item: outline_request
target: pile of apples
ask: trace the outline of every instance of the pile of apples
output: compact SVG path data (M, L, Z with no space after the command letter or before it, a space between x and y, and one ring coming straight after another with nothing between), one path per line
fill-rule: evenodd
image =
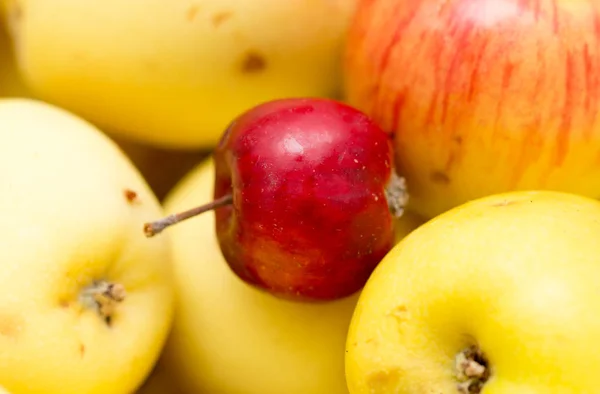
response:
M0 373L0 394L259 394L594 393L600 385L600 285L600 52L600 2L497 0L170 0L85 2L73 0L0 0Z

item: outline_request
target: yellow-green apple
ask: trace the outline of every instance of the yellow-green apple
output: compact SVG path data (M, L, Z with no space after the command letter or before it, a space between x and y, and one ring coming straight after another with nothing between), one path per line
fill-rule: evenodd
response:
M345 57L345 98L349 103L366 112L387 131L394 132L397 171L406 178L411 197L407 208L430 218L470 199L504 191L534 189L565 191L600 198L600 59L600 1L540 0L362 0L359 4L349 32Z
M27 82L40 97L66 108L123 137L164 147L181 148L213 148L230 119L249 107L274 98L294 96L332 96L338 94L341 87L341 56L343 39L356 0L203 0L157 0L135 1L107 0L91 2L76 0L4 0L20 67Z
M165 351L164 362L170 376L175 376L182 387L190 393L265 394L347 394L344 372L344 345L349 321L355 306L357 295L325 303L307 303L291 301L272 296L243 281L230 269L221 252L214 227L215 211L210 211L192 220L182 222L170 230L173 246L177 299L174 327ZM167 213L176 213L193 205L212 202L215 178L215 165L212 157L196 167L174 188L165 201ZM418 226L419 220L410 215L403 215L396 226L398 239ZM405 224L406 219L415 225Z
M0 383L13 394L128 394L134 392L151 370L168 335L173 313L173 286L169 237L149 240L140 234L143 223L163 212L156 198L138 172L118 147L94 126L64 110L32 99L1 99L0 104L0 247L2 251L2 268L0 276Z
M514 191L484 197L456 207L425 223L397 244L376 269L361 293L351 323L347 340L346 357L347 382L351 394L483 393L488 394L573 394L598 392L600 376L594 372L600 370L600 316L593 312L600 308L600 263L600 202L580 195L550 191Z

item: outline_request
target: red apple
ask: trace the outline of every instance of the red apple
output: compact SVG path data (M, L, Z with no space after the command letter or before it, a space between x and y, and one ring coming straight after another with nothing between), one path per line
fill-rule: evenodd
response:
M596 198L600 197L600 22L600 1L534 0L362 0L350 29L345 60L345 100L372 117L385 131L394 132L396 165L399 173L405 177L412 197L407 208L429 217L433 216L469 200L498 192L528 189L549 189L572 192Z
M214 153L215 171L214 203L145 226L147 234L152 235L169 225L210 209L215 209L217 239L224 257L230 267L242 280L280 297L298 300L330 300L348 296L362 288L372 271L394 244L394 215L401 215L405 197L402 180L394 175L391 139L361 111L334 100L300 98L270 101L249 110L237 118L227 129Z

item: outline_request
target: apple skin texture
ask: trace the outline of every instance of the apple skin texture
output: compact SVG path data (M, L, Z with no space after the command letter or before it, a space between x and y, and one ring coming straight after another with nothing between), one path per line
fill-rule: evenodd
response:
M600 383L600 315L596 312L600 307L600 263L600 202L580 196L548 191L535 192L514 192L486 197L457 207L425 223L397 244L376 269L361 293L350 326L346 347L346 376L351 394L386 394L457 393L453 372L455 355L468 345L478 344L491 365L491 377L484 385L482 394L566 394L597 393Z
M600 1L541 0L537 1L505 0L361 0L347 40L345 60L345 89L347 102L367 113L386 131L395 132L394 143L398 173L406 178L411 197L407 208L427 217L432 217L450 208L478 197L513 190L549 189L571 192L597 198L600 194L600 117L600 51L599 40Z
M374 268L394 244L393 218L388 206L385 189L392 173L393 159L391 139L362 113L344 104L332 100L299 98L276 100L257 106L238 117L226 131L214 154L216 175L214 199L233 192L233 204L216 210L216 226L220 247L230 267L244 280L281 297L305 300L329 300L350 295L361 288Z

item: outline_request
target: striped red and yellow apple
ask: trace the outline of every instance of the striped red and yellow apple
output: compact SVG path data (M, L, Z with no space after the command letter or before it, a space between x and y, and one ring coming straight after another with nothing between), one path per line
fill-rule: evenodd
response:
M350 29L345 57L345 95L348 102L367 113L386 130L394 133L397 169L406 179L412 195L407 208L430 217L472 199L497 192L528 189L548 189L572 192L593 197L600 197L600 46L600 1L534 0L360 0Z

